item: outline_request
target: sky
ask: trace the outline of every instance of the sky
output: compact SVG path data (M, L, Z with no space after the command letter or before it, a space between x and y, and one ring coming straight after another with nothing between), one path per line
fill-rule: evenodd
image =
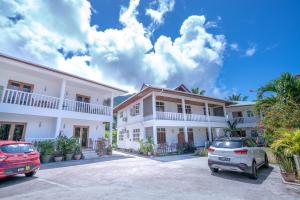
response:
M197 87L206 90L206 95L224 98L232 94L240 93L254 100L256 96L255 92L260 86L277 77L284 72L289 72L293 74L300 74L300 1L294 0L182 0L91 0L63 0L59 1L47 0L40 1L0 0L0 52L5 54L24 59L115 86L133 92L138 91L143 83L159 86L173 88L182 83L190 88Z

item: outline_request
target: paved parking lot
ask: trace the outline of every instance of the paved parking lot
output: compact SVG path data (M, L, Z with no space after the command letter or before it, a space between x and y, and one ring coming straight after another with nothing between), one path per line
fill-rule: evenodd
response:
M32 199L73 199L102 199L134 199L138 200L155 199L168 199L172 200L177 199L220 199L224 200L228 199L232 200L237 199L300 199L300 187L287 185L283 184L279 175L279 169L275 167L259 170L259 180L251 180L245 175L237 173L225 172L220 172L212 175L207 166L207 158L194 157L189 155L162 157L151 159L121 154L111 157L88 161L55 163L44 165L35 178L26 178L23 176L16 176L0 182L0 199Z

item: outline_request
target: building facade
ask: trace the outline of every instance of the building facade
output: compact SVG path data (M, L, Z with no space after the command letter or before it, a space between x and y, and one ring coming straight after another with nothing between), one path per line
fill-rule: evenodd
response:
M188 143L196 147L204 147L207 141L211 141L215 138L224 135L223 129L227 127L226 112L226 108L231 102L219 99L193 94L183 85L173 89L155 87L144 84L139 92L114 108L114 112L117 113L117 137L118 148L139 150L139 140L146 140L146 138L152 138L155 148L160 148L162 145L171 147L179 144Z
M105 131L105 127L104 123L110 123L110 130L112 130L113 112L113 100L114 96L125 94L126 91L66 73L54 69L39 65L15 58L6 55L0 54L0 121L0 140L20 140L33 141L56 138L60 133L69 137L74 136L79 138L83 147L90 147L94 140L104 137ZM110 142L112 136L110 132Z

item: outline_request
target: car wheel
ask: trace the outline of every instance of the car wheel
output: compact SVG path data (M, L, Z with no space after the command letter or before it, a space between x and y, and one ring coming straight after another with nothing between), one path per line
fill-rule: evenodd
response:
M268 168L269 168L269 163L267 155L265 153L265 162L263 166L263 167Z
M257 166L255 161L254 160L251 167L251 171L250 178L255 179L257 179Z
M217 173L218 171L219 173L219 169L217 168L210 168L211 172Z
M28 172L30 173L25 173L25 176L28 177L32 177L37 173L35 172Z

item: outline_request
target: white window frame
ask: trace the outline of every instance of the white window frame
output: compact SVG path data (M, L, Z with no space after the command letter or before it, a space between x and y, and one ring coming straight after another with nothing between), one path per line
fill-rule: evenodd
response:
M247 110L246 113L247 117L254 117L254 115L253 111L249 110ZM250 115L250 113L251 113L251 114Z
M119 132L119 141L124 141L124 131L123 130Z
M134 142L138 142L140 139L140 129L133 129L133 140Z
M156 111L161 112L165 112L165 103L161 101L156 101Z
M192 109L191 105L187 104L186 106L185 104L185 108L186 114L192 114ZM190 110L190 112L187 111Z

